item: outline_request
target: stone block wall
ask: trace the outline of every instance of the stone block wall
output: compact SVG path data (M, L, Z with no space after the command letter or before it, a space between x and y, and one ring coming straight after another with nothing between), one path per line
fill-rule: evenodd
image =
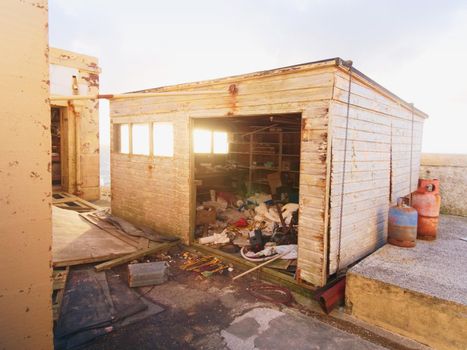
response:
M463 216L467 216L467 198L466 194L467 188L467 155L445 154L430 154L424 153L422 156L420 171L420 178L436 178L440 180L441 206L441 213L446 214Z

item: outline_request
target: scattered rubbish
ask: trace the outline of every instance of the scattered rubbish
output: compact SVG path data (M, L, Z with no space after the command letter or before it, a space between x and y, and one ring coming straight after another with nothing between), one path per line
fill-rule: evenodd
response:
M235 222L234 226L239 228L246 227L249 225L247 220L245 219L247 218L241 218L236 222Z
M277 255L271 259L264 262L234 277L233 280L235 280L248 274L276 260L281 258L286 255L290 253L292 251L287 251L285 252Z
M215 223L216 221L216 211L214 208L210 207L201 206L201 207L197 209L196 216L196 224L199 225Z
M260 229L257 229L250 233L250 240L249 238L250 244L250 248L253 252L260 251L264 248L264 244L262 232Z
M204 244L217 244L228 243L230 242L230 238L227 235L225 229L222 233L218 234L219 233L215 233L211 236L205 237L203 237L199 239L199 243Z
M165 283L168 279L168 264L164 261L158 261L156 262L152 262L132 264L128 264L128 283L130 287L139 287L143 286L156 285Z
M180 266L180 269L187 271L192 271L200 273L203 277L209 277L214 274L221 273L225 270L229 268L229 266L225 265L219 258L210 256L199 256L186 252L182 255L186 262Z
M223 252L234 254L239 252L240 250L240 249L237 245L233 244L225 244L227 245L222 245L220 248L220 250L225 251Z
M195 236L200 244L213 246L225 252L233 254L240 252L243 258L250 261L260 262L272 259L276 254L280 254L294 245L293 251L285 259L297 259L296 247L297 241L298 210L300 206L296 203L284 203L273 200L272 195L265 193L257 193L248 197L243 197L230 192L217 192L211 189L209 193L210 200L202 202L197 208L197 214L196 221L197 225ZM290 264L282 264L286 271ZM271 181L277 180L277 176L272 176ZM272 248L282 246L286 248ZM276 181L278 188L280 184Z
M278 246L274 245L270 245L266 247L262 250L258 252L250 251L245 252L245 246L241 251L242 255L245 259L255 261L255 259L267 258L268 257L273 257L277 254L281 255L281 259L289 260L292 259L297 259L298 253L298 247L295 243L291 245L282 245ZM285 256L284 253L288 253Z

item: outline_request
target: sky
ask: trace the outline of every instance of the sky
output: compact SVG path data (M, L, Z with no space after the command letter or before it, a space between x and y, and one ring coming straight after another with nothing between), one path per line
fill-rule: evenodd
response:
M239 0L233 1L211 0L184 1L132 0L49 0L49 45L98 57L102 73L100 79L101 93L116 93L245 73L335 57L352 60L356 68L429 115L425 123L422 151L432 153L467 153L467 11L467 1L447 0L443 1L361 0L344 1L304 0ZM101 118L101 144L109 144L108 101L103 101L100 106Z

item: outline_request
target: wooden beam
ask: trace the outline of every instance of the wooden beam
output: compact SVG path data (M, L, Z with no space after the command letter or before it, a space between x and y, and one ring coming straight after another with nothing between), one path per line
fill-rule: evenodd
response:
M74 202L78 200L80 198L78 197L64 197L66 198L54 199L52 200L52 204L57 205L55 204L60 204L70 202Z
M115 259L119 257L127 255L124 253L116 253L118 254L113 253L113 254L95 257L90 257L79 259L67 260L55 262L53 262L53 267L62 267L78 265L79 265L102 262L103 261L107 261L111 259Z
M135 252L103 263L95 266L95 269L97 272L115 267L131 261L145 256L151 254L161 251L166 250L178 244L178 242L171 242L169 243L156 244L146 249L140 250Z
M73 95L65 96L54 95L49 98L51 102L61 101L76 100L105 99L112 100L123 99L140 98L155 97L162 96L160 97L171 96L179 96L206 95L228 95L228 91L168 91L164 92L131 93L123 94L107 94L85 95Z
M254 267L232 278L234 279L231 280L235 280L242 277L267 265L273 262L287 254L291 252L289 251L286 252L281 254Z

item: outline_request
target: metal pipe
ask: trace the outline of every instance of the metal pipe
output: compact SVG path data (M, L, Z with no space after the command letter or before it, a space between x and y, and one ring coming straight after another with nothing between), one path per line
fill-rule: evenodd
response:
M57 95L49 97L50 101L78 100L101 99L106 99L110 100L121 99L140 98L164 96L181 96L202 95L206 94L211 95L228 95L228 92L224 91L168 91L166 92L158 92L138 93L116 94L108 94L86 95L79 95L59 96Z
M326 289L321 291L316 294L316 298L319 302L324 311L328 314L339 304L343 303L345 296L346 277L345 277L340 280Z

